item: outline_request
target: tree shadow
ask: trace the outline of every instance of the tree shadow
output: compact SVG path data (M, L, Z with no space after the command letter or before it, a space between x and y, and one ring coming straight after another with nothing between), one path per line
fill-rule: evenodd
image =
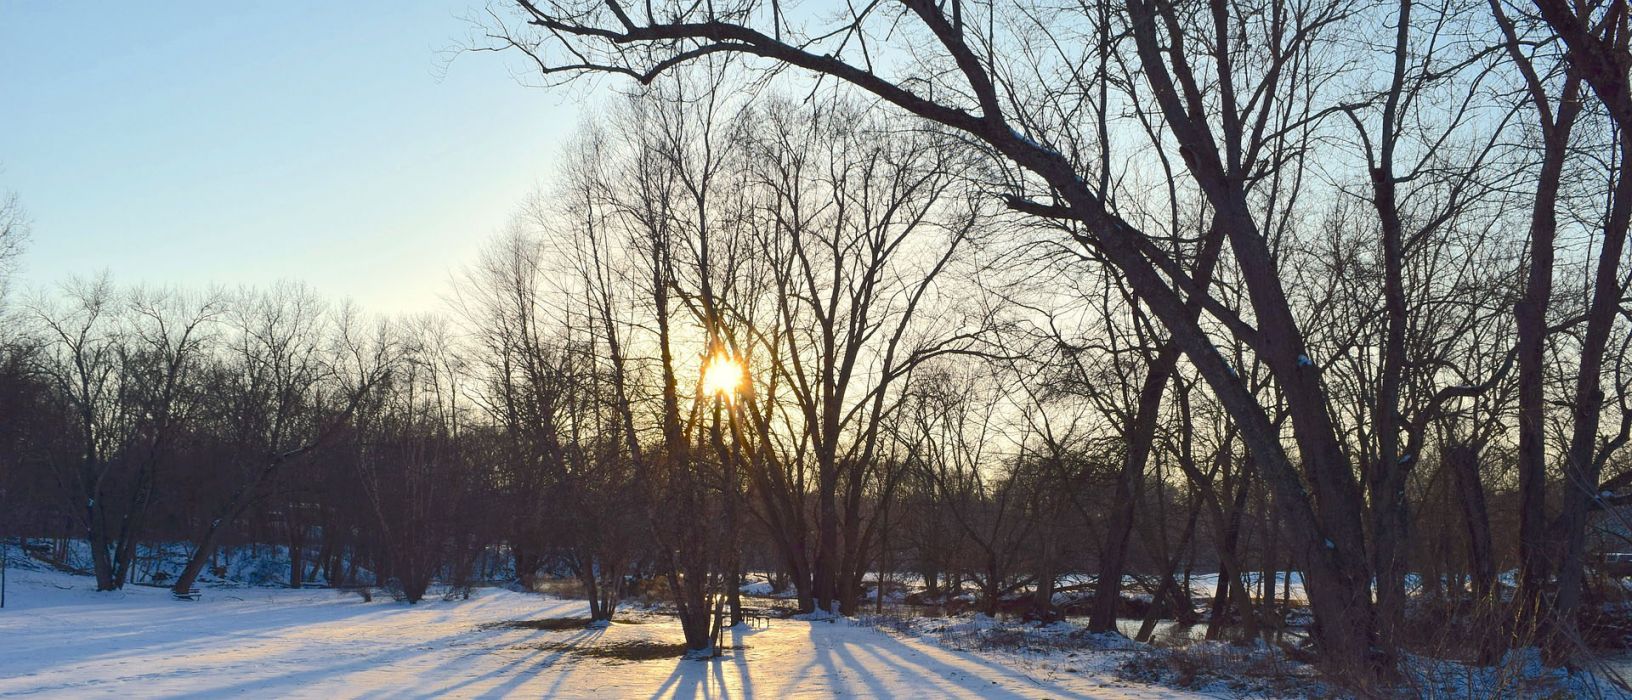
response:
M267 693L288 692L280 689L297 688L308 683L329 680L342 675L361 670L377 669L386 664L404 664L436 652L446 640L462 636L462 633L414 643L419 651L409 652L404 648L388 648L375 653L356 656L341 663L322 666L307 666L285 674L256 677L239 682L171 696L178 698L215 698L227 695L248 694L252 696Z
M924 694L944 697L1029 698L1039 693L1055 698L1086 698L1090 696L1070 691L1053 683L1034 678L1020 670L994 660L925 644L913 644L876 629L863 640L851 635L833 635L823 644L813 624L811 631L818 658L835 684L858 676L866 684L865 695L888 696L894 693L886 682L891 674L902 679ZM857 693L858 689L837 686L832 689L839 693Z
M763 631L732 627L725 630L731 634L730 650L720 657L704 660L679 660L674 670L652 694L651 698L670 698L683 699L704 698L730 700L733 696L727 676L735 676L741 698L754 698L752 677L747 655L746 638Z
M551 687L543 693L544 697L553 696L575 669L570 658L573 648L592 644L604 635L605 630L598 628L584 628L563 639L552 639L558 635L535 632L520 640L507 640L485 647L488 654L500 648L527 648L529 642L535 642L526 654L486 672L451 685L436 688L431 695L451 695L475 692L484 696L501 696L517 689L530 680L536 679L539 671L559 668ZM475 686L504 677L502 682L490 688L476 691ZM442 664L438 669L446 669L465 659L461 658ZM550 645L536 644L545 639L551 639Z
M195 697L239 693L261 694L337 680L344 682L347 675L382 671L394 666L423 664L422 658L453 652L456 658L441 665L466 663L473 655L458 651L474 642L479 650L489 645L488 636L462 619L491 619L496 609L513 613L514 601L500 597L451 602L430 601L419 606L383 602L367 603L342 597L331 599L268 590L242 601L175 602L153 595L134 595L90 603L33 606L19 610L20 616L0 618L0 637L14 623L47 634L31 635L29 653L0 659L1 689L29 692L100 692L177 681L207 689L191 693ZM410 634L405 642L392 639L393 632L422 623L433 626L432 635ZM535 615L566 614L565 605L528 606ZM95 629L75 628L93 620ZM267 673L281 668L292 669L286 674ZM526 640L510 634L509 644ZM230 681L217 687L211 681Z
M99 616L94 638L76 635L64 636L60 644L36 645L33 656L50 658L51 665L31 670L43 675L53 673L53 669L86 664L99 665L210 648L228 648L281 637L291 630L316 624L324 625L354 621L367 616L389 614L388 610L359 603L354 607L326 612L321 621L301 616L307 606L277 612L269 619L265 608L247 609L210 606L210 609L197 608L181 615L166 614L160 626L152 624L152 608L129 609L130 619L114 614ZM48 624L50 616L40 616L33 624ZM170 639L159 643L150 642L156 637ZM133 638L143 640L140 644L128 643ZM178 603L178 607L195 604Z
M679 660L674 671L651 696L654 700L658 698L692 699L697 698L718 698L722 700L729 700L731 696L723 675L721 658L704 660ZM753 697L745 692L744 697Z
M747 663L747 655L745 651L737 651L732 654L732 663L737 672L744 697L749 698L753 697L753 685L750 670ZM731 628L733 647L739 650L745 650L746 646L744 639L758 633L760 630L751 630L745 631L737 627Z

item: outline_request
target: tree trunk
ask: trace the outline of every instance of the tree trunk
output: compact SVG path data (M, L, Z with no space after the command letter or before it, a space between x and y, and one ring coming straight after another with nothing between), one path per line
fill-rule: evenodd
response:
M119 588L115 578L113 561L110 555L105 529L100 521L102 512L94 507L88 509L92 523L88 529L87 537L98 591L111 591Z
M837 500L837 470L831 454L821 454L818 459L818 512L817 519L818 539L812 574L812 589L817 608L825 612L835 612L838 577L836 569L839 531Z
M517 579L526 590L533 591L537 582L536 574L541 563L541 557L529 547L515 545L511 547Z
M1095 596L1088 627L1093 632L1114 631L1127 550L1135 518L1137 484L1142 478L1153 446L1163 396L1180 354L1179 347L1170 340L1149 365L1139 391L1134 419L1126 436L1127 451L1115 485L1115 503L1101 551ZM1209 229L1198 257L1193 283L1200 291L1186 304L1185 313L1191 321L1197 319L1201 311L1200 295L1210 284L1218 257L1221 251L1224 234L1215 221Z
M1581 106L1578 83L1572 78L1565 86L1553 124L1543 123L1544 150L1531 217L1529 254L1530 262L1524 294L1516 309L1518 388L1518 448L1520 544L1518 634L1529 634L1545 617L1544 592L1550 572L1546 509L1545 343L1548 334L1547 313L1553 289L1559 183L1567 155L1570 131Z
M1090 632L1114 632L1129 541L1135 520L1137 481L1142 480L1154 439L1162 397L1178 356L1177 349L1167 345L1149 366L1140 389L1135 416L1127 434L1127 451L1115 483L1115 497L1112 514L1107 525L1106 538L1101 548L1094 600L1088 626Z
M1577 612L1582 600L1585 562L1585 544L1589 512L1599 498L1600 460L1597 453L1599 424L1605 397L1601 384L1605 351L1624 291L1621 282L1620 263L1632 216L1632 178L1624 169L1632 164L1632 135L1622 134L1619 172L1599 257L1579 362L1571 414L1573 431L1566 458L1562 508L1564 548L1558 571L1557 617L1570 641L1574 641Z
M291 522L287 524L288 532L290 567L290 578L289 587L293 589L300 589L303 584L305 553L305 529L299 525Z
M1037 573L1037 580L1031 606L1033 615L1040 621L1052 621L1056 619L1052 601L1056 586L1055 560L1057 545L1052 535L1047 535L1044 540L1041 558Z
M1495 557L1479 462L1479 448L1473 444L1457 443L1448 446L1445 451L1446 466L1450 469L1467 538L1468 567L1475 601L1487 602L1495 591L1496 575Z

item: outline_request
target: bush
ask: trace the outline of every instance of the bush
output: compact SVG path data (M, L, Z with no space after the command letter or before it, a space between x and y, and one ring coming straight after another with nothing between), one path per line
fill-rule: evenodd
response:
M1174 686L1192 690L1227 690L1233 694L1273 697L1334 697L1338 695L1320 681L1314 668L1291 659L1283 650L1260 642L1248 645L1209 641L1173 648L1152 648L1135 654L1122 664L1119 670L1122 677L1140 682Z

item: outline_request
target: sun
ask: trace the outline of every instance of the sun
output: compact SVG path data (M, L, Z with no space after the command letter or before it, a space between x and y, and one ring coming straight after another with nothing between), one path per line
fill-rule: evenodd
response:
M703 388L706 393L722 396L728 399L732 399L745 382L746 376L745 370L740 362L725 355L716 355L707 361L703 369Z

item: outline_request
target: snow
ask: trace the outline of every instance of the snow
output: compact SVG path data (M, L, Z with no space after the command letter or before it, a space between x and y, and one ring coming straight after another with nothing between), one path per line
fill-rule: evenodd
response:
M761 581L742 584L740 589L743 594L757 596L771 596L775 592L770 583Z
M1057 158L1062 157L1057 150L1047 147L1016 129L1010 127L1011 134L1017 139L1029 146L1035 149Z
M90 577L50 571L37 561L11 559L5 609L0 609L0 697L250 696L329 697L838 697L1155 698L1331 695L1314 672L1262 642L1246 647L1216 642L1150 646L1113 634L1089 634L1079 622L1033 623L972 613L949 616L864 616L853 619L821 614L728 629L725 657L700 661L679 659L681 635L673 617L636 609L620 611L616 624L588 626L586 603L502 588L478 588L468 600L429 599L413 607L378 595L372 602L338 591L247 587L230 581L205 587L202 601L176 601L164 589L137 585L114 593L96 593ZM1557 693L1562 697L1623 697L1607 669L1575 674L1544 668L1529 650L1488 669L1407 655L1407 690L1461 698ZM1197 589L1216 584L1216 577L1196 577Z
M1473 667L1453 662L1407 654L1403 664L1409 686L1422 696L1459 697L1520 697L1597 698L1629 698L1628 692L1617 683L1618 674L1613 668L1600 664L1598 668L1572 671L1544 665L1540 651L1532 647L1509 650L1497 664L1487 667Z
M430 600L411 607L378 595L372 603L333 591L207 587L200 602L175 601L162 589L134 586L120 592L96 593L89 578L61 573L11 569L6 609L0 610L0 697L222 696L359 697L439 696L616 697L996 697L1125 698L1200 697L1117 679L1104 660L1072 666L1062 655L1043 665L1001 652L957 651L928 640L842 619L827 621L772 620L765 629L729 629L727 643L739 648L711 661L688 661L669 656L639 660L585 656L585 650L644 644L678 644L681 633L672 618L636 612L603 629L535 629L494 625L508 621L588 616L586 603L483 587L467 601Z
M216 554L199 574L198 582L220 586L287 586L290 574L290 548L280 545L233 545L220 547ZM166 542L156 544L138 543L131 578L132 583L167 585L175 580L191 556L191 546L183 542ZM92 569L91 549L83 538L65 541L62 564L88 573ZM307 551L305 578L308 583L328 584L311 551ZM373 575L366 568L356 567L352 574L362 580L371 580ZM24 557L15 546L8 545L4 548L13 561ZM30 544L43 550L55 544L49 540L31 540Z

